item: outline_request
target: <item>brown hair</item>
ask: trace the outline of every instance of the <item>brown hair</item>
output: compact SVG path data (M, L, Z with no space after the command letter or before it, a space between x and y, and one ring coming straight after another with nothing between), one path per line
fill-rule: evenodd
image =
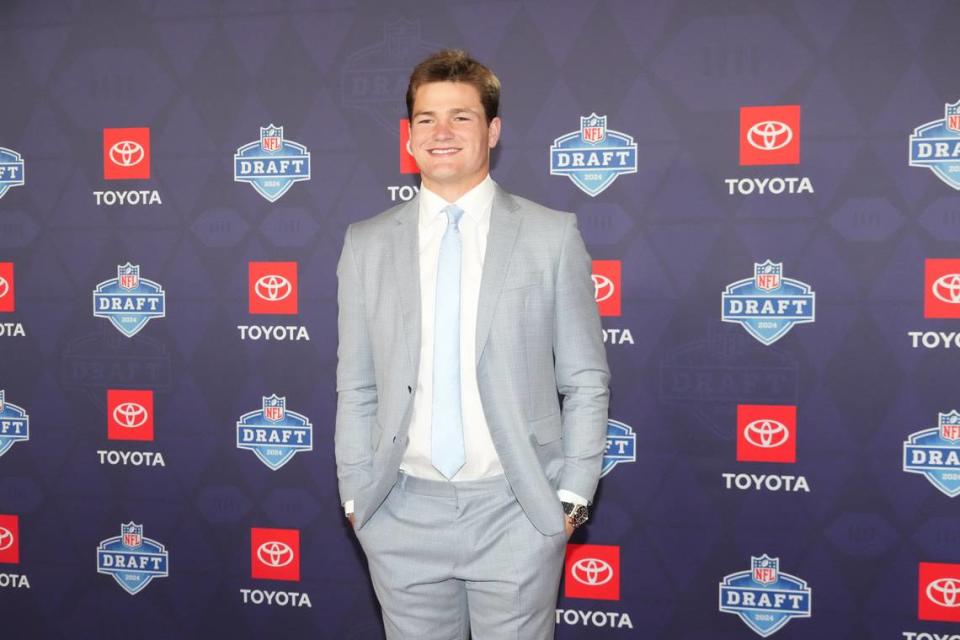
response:
M408 117L412 119L413 104L416 91L421 85L434 82L461 82L471 85L478 91L488 123L498 115L500 92L500 82L490 69L472 58L464 50L446 49L433 54L418 64L411 74L406 95Z

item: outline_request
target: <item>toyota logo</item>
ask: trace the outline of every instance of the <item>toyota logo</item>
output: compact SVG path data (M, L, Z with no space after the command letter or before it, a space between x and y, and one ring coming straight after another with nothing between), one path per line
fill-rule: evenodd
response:
M293 549L285 543L277 541L269 541L261 544L257 550L257 556L261 563L270 567L277 568L283 567L289 564L293 561L294 555Z
M145 152L143 147L138 142L127 140L119 141L112 145L109 151L109 155L112 162L117 165L123 167L130 167L138 165L145 158Z
M595 289L595 299L598 303L609 299L615 293L614 282L609 278L600 274L592 274L591 278L593 281Z
M960 303L960 274L956 273L946 274L938 278L932 285L932 292L937 299L950 304L956 304Z
M571 574L576 581L587 586L600 586L609 582L613 577L613 567L608 563L603 560L594 558L581 558L572 565L571 570Z
M135 402L125 402L115 407L113 413L114 421L120 426L126 428L137 428L143 425L148 419L148 413L145 407Z
M926 590L926 594L929 600L940 606L951 608L955 608L960 607L960 580L952 578L941 578L928 584Z
M281 301L288 297L292 292L292 286L289 280L282 276L273 274L263 276L257 280L254 287L256 295L260 298L269 302L274 302Z
M0 276L0 298L4 297L8 294L10 287L9 282L4 278Z
M757 149L764 151L771 151L780 149L784 147L792 141L793 135L792 129L786 123L770 120L754 124L747 132L747 140L750 145Z
M0 526L0 552L9 549L13 545L14 539L13 533L10 530Z
M774 420L764 419L760 419L749 423L745 426L743 431L745 439L752 445L761 448L775 448L784 444L789 438L789 429L782 423Z

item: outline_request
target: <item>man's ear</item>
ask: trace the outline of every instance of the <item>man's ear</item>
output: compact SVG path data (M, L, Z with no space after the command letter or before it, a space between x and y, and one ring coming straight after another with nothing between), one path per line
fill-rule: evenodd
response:
M501 119L498 117L494 117L490 122L488 126L488 145L490 149L493 149L497 144L499 140L501 131Z

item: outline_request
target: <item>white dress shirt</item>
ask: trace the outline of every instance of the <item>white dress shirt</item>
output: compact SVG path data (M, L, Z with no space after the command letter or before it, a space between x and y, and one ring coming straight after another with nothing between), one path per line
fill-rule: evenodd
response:
M460 334L461 396L465 458L465 463L451 480L456 482L485 479L503 475L503 469L492 441L480 398L476 375L476 322L480 288L492 207L496 188L494 181L487 175L482 182L454 202L465 212L459 223L461 238L461 330ZM421 320L421 337L419 371L413 402L408 444L401 462L401 470L412 476L441 481L448 481L433 465L431 459L431 418L432 411L434 334L437 269L441 241L448 223L444 208L451 203L421 185L418 225ZM587 500L574 493L561 489L557 492L562 501L587 505ZM343 505L347 514L353 513L353 501L349 500Z
M461 400L465 463L451 480L456 481L478 480L503 475L503 469L492 441L481 403L476 376L476 326L478 302L495 185L489 175L455 202L464 212L459 224L461 238L460 311L461 324L460 343ZM409 441L401 463L401 470L410 475L433 480L447 480L431 463L431 425L433 397L434 345L437 268L441 241L449 224L443 209L451 204L425 187L421 187L418 225L421 316L421 340L419 369L409 432Z

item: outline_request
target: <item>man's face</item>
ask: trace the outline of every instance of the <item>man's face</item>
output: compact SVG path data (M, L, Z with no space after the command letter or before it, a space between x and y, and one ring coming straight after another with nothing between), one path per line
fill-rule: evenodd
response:
M455 199L480 182L488 172L490 151L498 142L500 131L500 118L495 118L488 124L478 91L471 84L441 81L421 85L415 93L410 128L410 149L419 167L424 185L447 199Z

